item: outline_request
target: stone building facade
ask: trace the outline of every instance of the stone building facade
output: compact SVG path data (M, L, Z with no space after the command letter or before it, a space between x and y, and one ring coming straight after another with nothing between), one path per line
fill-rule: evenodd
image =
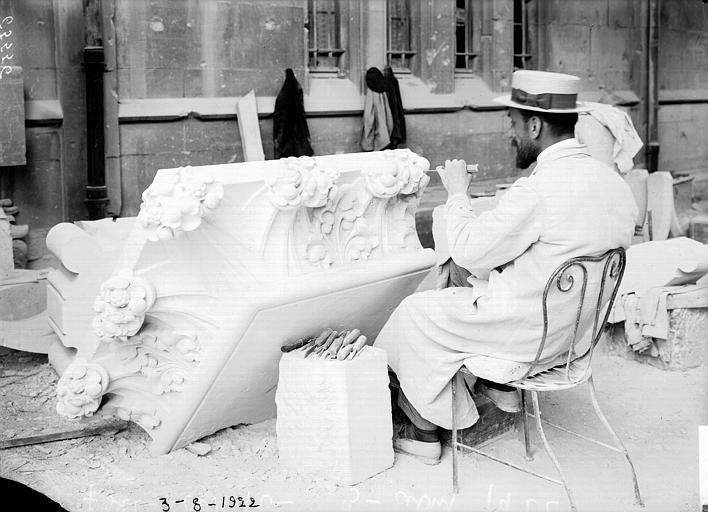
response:
M124 216L136 215L141 195L159 168L243 160L236 110L238 98L253 89L257 95L260 127L266 158L272 158L272 110L287 67L292 69L306 92L305 103L313 146L317 155L359 151L365 70L392 64L400 83L408 128L407 147L429 159L433 167L454 156L481 164L478 180L508 180L516 177L506 112L490 100L507 90L515 66L581 75L584 99L613 103L627 108L642 138L646 138L651 101L648 95L651 10L657 5L658 56L657 60L659 169L693 174L698 182L708 180L708 148L704 134L708 118L708 5L699 0L408 0L74 0L0 0L0 8L13 15L16 50L13 65L23 67L27 164L2 170L2 192L24 207L22 220L41 232L58 222L86 218L85 195L87 157L85 89L82 51L87 42L86 4L98 7L93 36L105 49L104 97L106 178L109 214Z

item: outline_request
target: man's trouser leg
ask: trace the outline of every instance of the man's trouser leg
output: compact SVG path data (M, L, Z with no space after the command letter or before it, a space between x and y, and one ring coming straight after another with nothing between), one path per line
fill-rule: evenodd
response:
M409 419L411 423L404 426L404 437L417 441L421 441L427 443L439 443L438 429L437 425L423 418L420 414L408 400L402 390L399 389L398 398L398 405L404 413Z
M437 425L423 418L420 414L408 400L402 389L399 389L398 396L398 405L405 414L418 429L426 431L433 431L437 430Z
M458 265L457 265L451 258L442 265L445 266L445 274L447 274L447 283L445 287L467 287L471 286L467 279L472 274L464 268ZM514 392L515 388L483 379L479 379L488 387L497 390L507 392Z

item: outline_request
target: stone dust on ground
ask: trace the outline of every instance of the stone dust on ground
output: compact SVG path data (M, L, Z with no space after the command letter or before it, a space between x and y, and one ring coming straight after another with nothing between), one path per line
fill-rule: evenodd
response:
M514 511L537 512L569 510L563 488L469 453L461 454L461 493L452 496L450 450L446 446L441 465L428 467L407 456L397 456L393 467L356 486L340 486L322 477L305 477L279 467L274 419L253 425L241 425L221 430L192 447L154 458L148 452L150 437L133 423L120 432L0 450L0 476L21 482L49 496L69 511L189 511L252 508L256 504L260 510L313 511ZM548 427L547 434L561 461L581 511L693 511L699 509L697 445L699 424L708 424L707 369L701 368L677 372L664 371L600 351L593 366L599 401L633 458L646 504L645 510L634 506L629 472L622 456ZM7 353L0 360L0 399L6 400L0 427L6 432L10 416L32 422L29 403L53 407L55 377L44 356L24 355L24 368L6 365ZM542 396L542 411L547 419L606 441L610 440L593 414L586 390L579 389ZM525 466L517 433L511 432L484 446L491 453ZM532 434L536 460L527 466L553 476L553 469L536 434ZM16 387L21 383L24 396L17 396Z

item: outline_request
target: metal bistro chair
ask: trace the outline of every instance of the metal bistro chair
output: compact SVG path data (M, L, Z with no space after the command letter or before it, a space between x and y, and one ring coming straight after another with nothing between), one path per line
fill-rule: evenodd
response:
M572 511L577 510L572 494L560 465L547 440L543 427L543 422L566 432L623 454L629 465L632 473L636 503L643 506L634 467L625 447L608 422L598 404L593 383L590 364L593 351L599 340L616 295L625 267L625 252L621 247L597 257L578 257L570 259L558 267L547 282L543 295L543 332L535 359L521 377L505 384L521 390L523 435L527 461L534 460L531 456L527 416L533 416L546 451L560 476L560 480L543 475L501 459L459 441L454 412L457 407L456 377L452 379L452 438L453 492L458 493L458 470L457 449L463 448L519 470L563 486L567 494ZM538 399L538 392L566 390L572 388L586 382L589 386L590 396L595 412L612 436L616 446L612 446L577 433L542 419ZM549 302L556 298L563 298L577 294L577 306L575 320L568 335L568 356L563 355L564 363L545 369L539 362L547 337L549 322ZM588 289L589 268L602 271L601 281ZM585 331L591 336L583 338L587 347L581 355L576 354L576 342L582 341ZM533 414L527 413L526 403L527 391L531 393L533 404ZM473 375L464 365L459 372L464 374ZM603 298L610 293L609 300L603 310ZM597 296L591 291L593 287L598 288ZM592 319L592 330L587 329Z

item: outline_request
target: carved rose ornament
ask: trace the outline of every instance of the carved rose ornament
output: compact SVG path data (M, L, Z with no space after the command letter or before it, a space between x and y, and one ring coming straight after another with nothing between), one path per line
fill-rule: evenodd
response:
M110 278L102 284L99 293L94 302L94 310L93 327L97 335L102 338L125 341L127 337L135 335L143 324L147 310L154 304L156 296L155 290L147 280L133 275L131 269L124 269L118 274Z
M63 373L57 385L57 413L70 418L78 418L92 415L99 407L101 399L109 384L108 374L102 366L77 359Z
M367 189L377 198L390 198L399 194L408 195L416 193L420 189L421 183L426 183L425 176L430 164L426 159L406 150L395 150L385 153L386 161L381 167L369 168L363 171L366 181Z
M297 208L301 206L312 207L320 207L326 204L328 196L336 193L335 182L339 176L339 172L320 168L312 157L290 157L285 159L286 167L285 171L276 176L270 176L266 178L266 186L269 192L271 202L279 209L288 210Z
M153 182L142 194L142 203L137 219L146 231L148 239L153 241L174 239L181 231L191 231L196 229L200 226L203 217L218 206L224 194L223 186L217 180L206 180L187 171L188 168L180 168L170 179Z

